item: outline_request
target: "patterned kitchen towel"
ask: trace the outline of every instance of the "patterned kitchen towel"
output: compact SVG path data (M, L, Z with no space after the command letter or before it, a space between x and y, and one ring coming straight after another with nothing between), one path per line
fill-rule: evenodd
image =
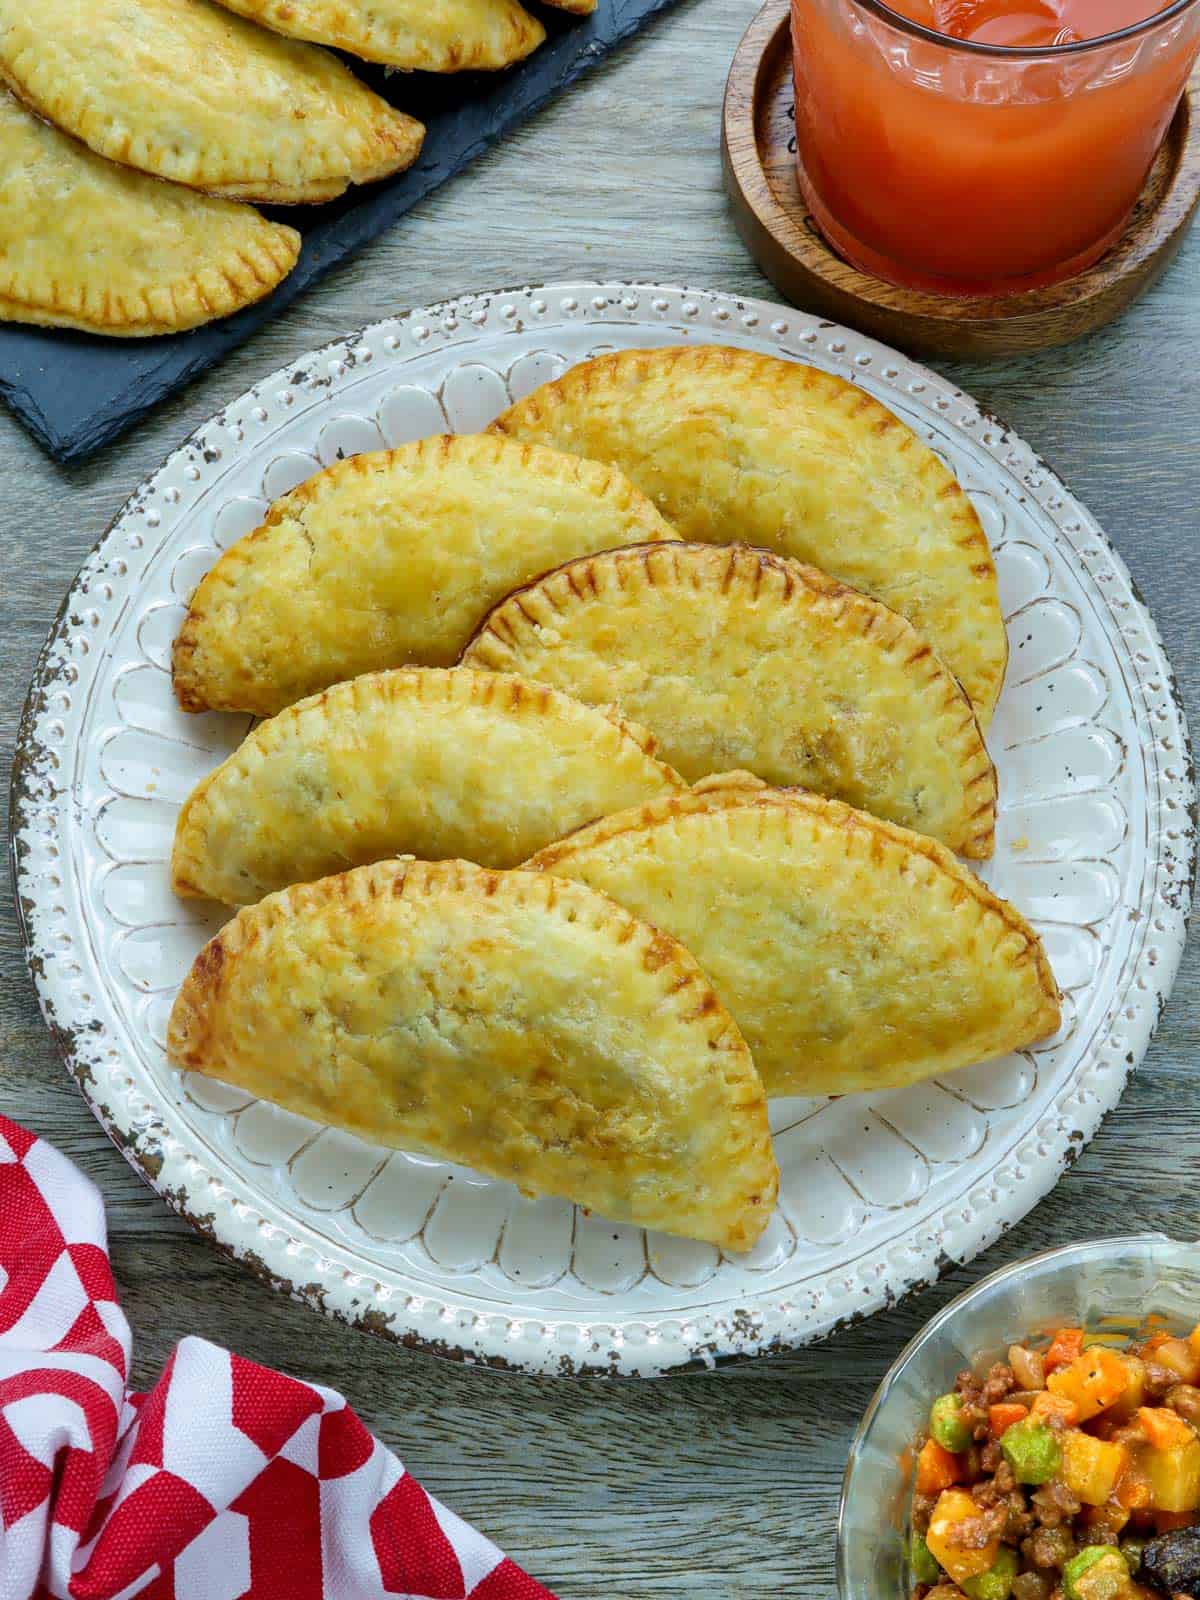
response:
M195 1337L182 1340L149 1394L127 1391L132 1336L117 1299L107 1252L103 1206L97 1190L63 1155L0 1116L0 1600L133 1600L383 1600L554 1600L551 1594L424 1491L333 1391L276 1373Z

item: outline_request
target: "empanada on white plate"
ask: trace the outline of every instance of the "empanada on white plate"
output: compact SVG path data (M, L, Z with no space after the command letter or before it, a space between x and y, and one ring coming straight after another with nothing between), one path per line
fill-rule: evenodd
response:
M991 553L974 506L942 462L903 422L861 388L812 367L740 349L702 346L619 352L584 363L512 407L492 426L499 432L613 463L648 493L685 539L714 543L746 542L813 565L909 617L963 684L985 729L1002 686L1008 648Z
M434 860L461 856L491 867L511 867L563 834L620 808L686 788L679 775L654 757L654 739L613 712L593 709L555 690L514 677L459 669L400 669L353 679L286 710L254 730L232 756L199 784L180 812L171 864L175 892L243 906L285 886L388 857L411 854Z
M198 956L173 1008L167 1041L170 1060L378 1144L446 1158L515 1183L525 1192L563 1196L611 1219L705 1240L735 1252L750 1248L769 1220L779 1186L763 1090L746 1045L693 958L670 937L636 920L604 896L544 874L489 872L464 862L379 864L282 892L239 914Z
M1016 908L998 898L938 843L830 800L797 791L772 790L741 774L608 818L539 853L529 866L589 884L677 938L695 955L747 1039L769 1095L837 1095L904 1085L1029 1046L1053 1033L1059 1025L1059 993L1040 941Z
M503 68L525 57L546 39L544 27L516 0L219 0L224 6L284 35L335 47L363 58L402 69L438 72Z
M112 164L38 118L0 88L0 319L71 328L104 335L144 336L184 330L232 313L269 293L294 267L301 242L293 229L268 221L247 205L203 195Z
M482 436L438 436L389 451L355 455L319 473L273 505L264 525L232 547L198 586L174 650L174 683L184 710L225 709L268 715L323 687L364 672L402 665L451 666L485 613L508 592L575 556L622 544L676 537L650 502L614 469L518 442Z
M746 546L665 543L612 550L573 561L513 595L492 611L463 655L464 665L511 672L548 683L596 706L614 703L657 736L663 757L690 781L740 766L779 786L798 786L834 797L931 836L970 858L991 855L995 818L996 778L969 700L920 634L899 614L810 567Z
M0 75L31 108L111 160L202 190L233 198L282 203L320 201L410 166L420 150L424 129L363 85L335 55L264 30L203 0L0 0Z

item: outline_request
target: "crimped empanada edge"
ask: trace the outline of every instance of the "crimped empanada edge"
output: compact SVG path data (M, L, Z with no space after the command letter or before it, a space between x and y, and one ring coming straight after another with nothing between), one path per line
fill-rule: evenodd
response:
M0 319L62 327L111 336L146 337L189 329L231 314L265 297L292 271L299 256L301 239L294 229L262 218L263 232L256 249L249 244L222 261L214 260L189 277L136 291L106 285L100 297L91 295L82 283L77 296L68 295L61 279L50 286L52 292L42 300L29 300L13 291L19 286L0 277ZM163 297L171 304L171 316L163 316L154 302ZM95 299L99 302L92 311L89 302Z
M272 716L280 709L262 698L256 703L240 700L235 704L215 687L212 674L203 670L205 635L212 616L219 610L221 599L237 594L239 569L251 563L258 545L268 540L273 529L292 517L302 522L308 507L341 490L346 482L394 470L429 471L451 466L495 465L507 458L518 471L578 486L644 524L648 543L676 540L679 536L650 500L618 468L577 457L546 446L484 434L438 434L387 450L358 453L324 468L272 503L262 523L223 553L197 586L172 651L172 679L177 701L183 711L230 710Z
M283 921L317 915L335 904L351 911L385 896L414 898L475 891L487 899L502 894L573 922L591 914L593 928L621 945L640 938L644 970L661 977L662 1005L678 1008L680 1023L701 1028L707 1063L716 1056L729 1094L730 1122L738 1140L734 1150L743 1187L737 1211L727 1216L725 1248L747 1250L766 1227L778 1196L779 1174L768 1125L766 1095L748 1046L697 962L677 940L635 917L602 892L533 871L494 872L463 861L424 862L408 857L379 863L283 890L237 913L198 954L175 999L168 1024L167 1056L178 1069L207 1072L208 1017L220 993L225 965ZM759 1120L758 1131L745 1125L752 1116Z
M382 700L491 708L501 717L531 719L562 717L594 719L595 731L608 735L617 746L628 742L661 779L664 791L686 792L685 780L657 755L658 741L652 733L610 707L590 707L559 690L515 675L456 668L403 667L358 676L297 702L255 727L226 760L200 780L183 804L177 820L171 857L172 891L181 898L211 898L237 905L217 890L223 886L220 871L212 872L206 847L209 798L215 788L248 779L254 768L286 750L303 724L314 714L344 715L376 710Z
M583 362L516 403L491 423L489 431L509 434L523 424L539 425L556 411L590 394L603 392L615 376L631 369L640 375L703 372L710 367L738 370L759 391L781 392L795 384L852 403L851 419L869 417L876 433L894 435L896 451L902 453L917 445L925 452L918 474L936 480L938 496L954 503L947 515L956 545L970 558L969 569L977 584L988 585L987 593L976 594L973 603L986 602L995 613L995 637L1002 642L1002 653L971 698L982 728L986 729L1003 686L1008 656L1007 636L1000 610L994 562L988 540L973 504L952 473L917 435L880 401L848 381L804 363L728 346L701 345L635 349L612 352Z
M987 886L940 842L826 797L799 790L752 789L744 774L730 774L703 781L703 789L653 800L585 826L532 856L524 865L527 869L553 873L557 865L576 853L605 844L625 834L652 833L655 828L691 815L738 811L789 811L817 815L841 832L848 855L856 838L864 837L874 846L890 845L921 856L941 872L952 878L975 904L980 915L993 911L1002 922L995 943L997 949L1007 934L1021 941L1014 961L1033 968L1040 1002L1027 1043L1050 1035L1061 1025L1060 991L1040 938L1019 911ZM878 850L877 865L882 865L883 849Z
M438 73L453 73L469 70L499 70L526 58L546 40L545 29L539 21L514 0L511 4L512 25L507 30L506 45L495 49L483 40L466 43L459 41L444 50L416 46L401 48L398 35L392 35L393 42L381 45L353 25L343 9L321 35L299 31L278 14L291 8L274 0L218 0L227 8L283 35L343 51L358 58L403 70L420 70ZM592 10L596 0L583 0ZM560 4L563 0L550 0L550 4ZM377 32L386 31L381 23Z
M17 70L21 58L33 53L27 50L13 62L0 58L0 79L27 108L113 162L221 198L269 204L301 204L331 201L353 184L371 182L410 166L421 151L425 126L390 105L343 67L346 75L370 101L376 101L375 120L363 128L344 127L346 170L305 176L275 174L270 159L264 173L252 177L185 169L185 164L165 147L148 145L141 151L132 128L117 129L89 107L77 115L66 95L57 90L36 58L32 71L23 77ZM326 140L322 155L333 143Z
M828 604L835 622L848 611L855 614L861 636L872 635L878 648L895 656L907 651L903 665L910 670L924 667L926 676L918 691L932 695L945 690L934 709L940 726L939 743L955 755L962 775L963 803L960 834L952 846L970 859L986 859L994 849L997 779L972 703L957 679L913 624L882 602L856 590L812 566L758 547L740 543L724 546L694 543L668 544L642 543L579 557L516 589L483 618L460 656L460 664L489 666L488 639L495 639L498 652L507 652L519 629L549 626L564 612L555 590L563 585L581 606L601 590L596 574L607 567L615 572L618 589L639 583L651 588L661 585L663 563L673 564L672 578L682 578L681 562L696 560L706 569L724 568L720 584L723 593L737 582L748 582L755 600L767 576L782 584L782 604L791 604L801 587L816 605ZM496 670L515 670L495 654Z

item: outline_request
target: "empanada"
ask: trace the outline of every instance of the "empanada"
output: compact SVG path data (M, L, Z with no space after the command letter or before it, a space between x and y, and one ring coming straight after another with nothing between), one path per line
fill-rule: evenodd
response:
M493 426L496 431L612 463L626 472L688 539L714 543L741 541L810 563L908 616L960 680L986 728L1001 688L1007 657L1007 642L990 548L972 503L934 453L885 407L856 386L809 366L732 348L692 347L625 351L585 363L511 408Z
M342 49L354 55L401 69L452 72L468 69L500 69L525 57L546 39L544 27L515 0L219 0L222 5L284 35Z
M240 199L287 203L328 200L352 185L369 182L410 166L419 151L424 129L360 83L334 55L263 30L202 0L0 0L0 75L31 108L113 161L212 193Z
M171 867L175 892L244 906L279 888L388 857L411 854L434 860L462 856L489 867L511 867L572 829L634 803L686 789L679 775L654 757L654 740L646 731L543 685L485 672L416 668L364 675L289 708L253 731L234 754L195 788L178 820Z
M843 586L815 569L750 547L669 543L608 551L571 562L507 599L491 612L462 656L465 665L521 674L566 691L593 705L615 704L657 736L663 757L690 781L737 766L773 783L815 790L927 834L969 857L986 858L993 848L996 778L970 704L958 683L908 621L878 602Z
M105 335L143 336L183 330L232 313L269 293L294 266L301 242L293 229L268 221L247 205L197 194L112 164L39 119L0 88L0 319L72 328Z
M405 664L450 666L487 610L515 587L578 555L626 543L676 537L648 500L611 468L512 441L476 436L430 438L387 452L356 455L318 474L274 505L264 525L231 548L198 586L174 651L174 683L184 710L227 709L270 715L302 697L355 674Z
M747 1039L769 1095L841 1094L903 1085L1027 1046L1059 1026L1058 990L1040 941L1024 919L935 842L831 800L800 792L756 787L754 779L738 774L598 822L535 856L529 866L589 884L682 941L695 955Z
M171 1013L167 1050L176 1066L201 1072L370 1141L458 1161L531 1192L565 1196L615 1221L631 1222L745 1251L771 1216L778 1184L763 1090L747 1047L695 961L681 946L593 891L543 874L489 872L467 863L384 862L282 892L239 914L198 956Z

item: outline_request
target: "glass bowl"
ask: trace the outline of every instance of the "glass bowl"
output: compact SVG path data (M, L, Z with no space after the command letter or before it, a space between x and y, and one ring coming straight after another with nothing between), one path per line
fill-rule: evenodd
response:
M1066 1324L1123 1338L1140 1330L1152 1315L1171 1331L1184 1332L1200 1321L1200 1245L1176 1242L1160 1234L1144 1234L1077 1243L1043 1253L1001 1269L949 1303L902 1351L871 1400L852 1443L843 1483L837 1534L837 1569L840 1600L907 1600L906 1542L915 1441L926 1427L931 1400L952 1388L956 1374L965 1367L1004 1359L1008 1347L1035 1332Z

